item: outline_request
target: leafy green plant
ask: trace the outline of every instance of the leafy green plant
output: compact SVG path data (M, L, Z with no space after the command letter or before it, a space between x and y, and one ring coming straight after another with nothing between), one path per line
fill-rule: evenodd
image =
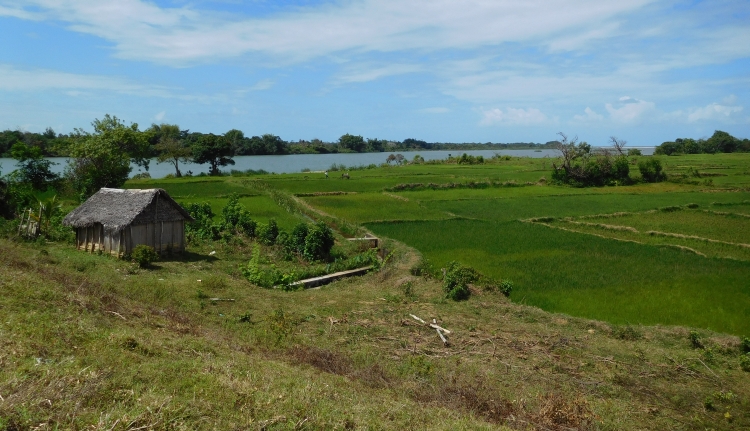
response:
M502 280L500 283L499 289L502 294L507 297L509 297L513 289L513 285L511 281L509 280Z
M740 349L742 353L750 353L750 338L748 337L743 337L740 344Z
M185 210L189 213L194 220L192 223L186 224L185 231L188 242L193 242L197 240L217 240L220 236L220 226L213 223L213 219L214 215L211 208L210 204L205 201L200 203L191 203L182 205Z
M268 224L259 224L257 228L257 238L259 242L265 245L274 245L279 234L279 229L277 224L274 219L270 219Z
M470 295L469 284L476 282L479 278L479 275L473 268L464 266L455 261L451 261L447 266L445 270L445 274L443 284L444 290L446 294L446 298L451 299L456 301L468 299Z
M135 247L131 253L130 257L133 262L137 263L139 267L144 268L151 266L151 264L159 259L158 255L153 247L146 245L142 244Z
M334 243L334 236L332 231L324 222L318 222L310 228L305 238L303 256L310 261L318 260L322 260L329 256Z
M689 335L689 339L691 343L691 346L696 349L703 349L704 345L701 338L699 333L698 332L693 330L694 331L690 331Z
M740 366L743 371L750 372L750 353L748 354L743 354L740 358Z
M223 229L235 232L240 232L250 237L255 236L257 224L251 217L249 212L239 203L239 197L237 193L232 193L226 205L222 210L223 223L222 224Z
M666 179L666 175L663 171L662 167L661 162L658 158L650 157L642 160L638 163L638 167L641 174L642 179L647 182L660 182Z

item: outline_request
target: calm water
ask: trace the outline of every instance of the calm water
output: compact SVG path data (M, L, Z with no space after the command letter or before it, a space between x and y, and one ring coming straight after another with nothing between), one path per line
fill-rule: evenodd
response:
M323 171L329 169L333 164L349 166L354 166L385 163L390 151L381 153L323 154L317 154L250 156L234 156L235 165L223 168L223 170L262 170L278 173L298 173L305 169L313 171ZM516 157L524 157L541 158L545 157L556 158L560 153L555 150L474 150L470 151L410 151L394 153L401 154L408 160L412 160L416 154L427 160L445 159L450 155L457 156L464 153L475 156L481 156L489 158L496 154L508 155ZM152 178L161 178L174 172L173 166L167 163L157 164L154 158L149 167L149 172ZM208 172L209 164L200 165L187 163L180 165L180 170L184 174L190 171L195 175L204 172ZM6 174L16 168L14 159L0 158L0 174ZM57 173L62 173L67 164L68 158L50 158L55 164L51 169ZM639 147L644 155L651 155L654 147ZM131 176L143 171L138 166L132 165Z

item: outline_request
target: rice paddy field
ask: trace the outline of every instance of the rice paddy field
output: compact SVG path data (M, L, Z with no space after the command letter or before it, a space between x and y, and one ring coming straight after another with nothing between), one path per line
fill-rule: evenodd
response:
M449 164L396 166L350 171L351 180L340 179L340 172L329 172L329 180L320 173L269 175L256 178L194 178L130 181L129 187L163 187L180 202L209 202L217 214L231 192L241 196L241 202L263 222L273 217L286 229L306 217L283 209L268 194L269 189L292 196L319 214L363 227L379 236L400 241L416 249L437 269L453 259L473 267L485 275L513 281L511 300L551 311L619 324L684 325L740 335L750 335L750 154L720 154L662 157L670 181L617 187L575 188L548 184L553 159L504 158L473 166ZM637 159L632 160L631 175L638 178Z

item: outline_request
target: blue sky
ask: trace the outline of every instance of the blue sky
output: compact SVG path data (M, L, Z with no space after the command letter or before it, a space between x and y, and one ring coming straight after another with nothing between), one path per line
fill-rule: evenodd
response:
M287 140L312 139L335 140L344 133L399 141L410 137L435 142L544 142L555 139L558 130L602 146L612 134L634 145L654 145L679 137L708 137L718 128L743 138L750 136L750 1L726 1L487 0L475 1L417 0L280 1L0 0L0 129L70 132L74 127L89 129L91 121L108 113L144 128L152 123L174 123L193 131L223 133L235 127L252 136L271 132Z

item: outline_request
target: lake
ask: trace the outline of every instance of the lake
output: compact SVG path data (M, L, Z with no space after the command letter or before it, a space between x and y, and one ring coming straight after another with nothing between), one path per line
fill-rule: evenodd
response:
M253 156L234 156L235 165L221 168L226 171L233 169L244 171L249 169L280 173L298 173L306 169L313 171L322 171L330 169L332 165L344 165L348 167L373 164L379 165L385 163L390 152L380 153L352 153L318 154L275 155ZM489 158L496 154L524 157L541 158L545 157L556 158L560 153L556 150L498 150L438 151L412 151L394 152L394 154L402 154L406 160L412 160L416 154L427 160L446 159L449 155L458 156L464 153L475 156L481 156ZM175 172L173 167L170 163L157 164L153 158L148 171L152 178L162 178ZM200 165L192 163L179 164L181 172L185 174L190 170L194 175L204 172L208 172L209 164ZM0 158L0 173L5 174L15 169L15 160L7 158ZM69 158L49 158L55 163L52 167L53 172L62 174ZM645 156L653 154L654 147L638 147ZM132 165L131 176L144 171L137 166Z

